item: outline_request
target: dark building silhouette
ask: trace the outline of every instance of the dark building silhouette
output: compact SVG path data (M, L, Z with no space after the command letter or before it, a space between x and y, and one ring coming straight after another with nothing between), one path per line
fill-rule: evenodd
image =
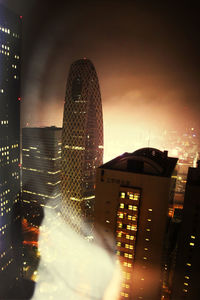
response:
M21 259L21 241L20 232L21 226L19 200L20 202L20 99L20 56L21 34L21 18L4 7L0 5L0 298L6 298L7 293L12 287L15 281L19 280L21 267L20 265Z
M103 154L103 131L102 108L101 97L97 75L94 67L91 61L87 59L81 59L76 61L71 65L67 83L64 110L62 140L62 212L65 218L69 223L69 214L70 216L70 222L74 224L74 228L78 231L82 228L82 220L86 220L90 229L93 219L94 191L96 168L102 164Z
M175 265L177 253L178 237L180 232L180 228L182 220L182 213L183 209L176 208L174 209L169 211L167 224L166 233L164 244L163 268L162 281L162 294L163 298L161 299L166 299L166 300L170 299L171 292L175 267Z
M177 162L176 158L168 157L166 151L162 152L153 148L145 148L131 153L125 153L98 168L97 173L96 189L95 212L95 228L104 238L104 243L107 250L116 253L117 258L121 266L123 279L121 289L120 299L128 299L133 300L138 299L161 300L161 284L163 261L163 248L166 229L169 205L173 200L173 194L175 186L175 167Z
M198 168L189 168L187 179L186 189L184 202L183 213L183 218L180 231L177 254L175 271L173 279L172 297L170 298L173 300L190 299L194 300L198 300L200 297L199 272L200 268L200 165L198 161Z

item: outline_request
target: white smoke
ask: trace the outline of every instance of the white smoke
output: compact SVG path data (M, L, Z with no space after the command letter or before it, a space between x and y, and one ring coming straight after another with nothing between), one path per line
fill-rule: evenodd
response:
M116 264L116 260L112 257L102 248L84 239L76 233L65 223L60 215L46 210L45 214L45 218L40 230L39 250L41 254L41 259L38 271L38 280L33 298L33 300L61 299L74 300L102 299L106 300L110 299L114 300L118 297L120 282L120 272Z

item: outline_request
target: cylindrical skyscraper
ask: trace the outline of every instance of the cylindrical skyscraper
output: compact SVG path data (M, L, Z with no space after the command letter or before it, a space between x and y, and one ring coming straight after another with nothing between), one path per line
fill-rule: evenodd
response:
M71 66L69 73L66 90L63 121L62 144L62 212L65 219L69 222L79 231L84 230L82 227L82 220L91 225L93 220L93 215L95 179L96 168L102 164L103 156L103 128L102 107L100 91L97 75L94 67L91 61L87 59L81 59L74 62Z

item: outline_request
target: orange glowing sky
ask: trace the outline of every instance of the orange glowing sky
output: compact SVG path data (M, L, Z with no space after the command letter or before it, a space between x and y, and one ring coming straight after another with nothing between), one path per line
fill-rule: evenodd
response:
M158 1L130 1L126 0L94 1L89 0L81 1L70 1L60 0L58 4L44 0L31 0L26 4L21 0L6 0L5 3L23 15L23 49L22 56L23 60L22 75L22 126L49 126L53 125L62 126L65 89L69 68L73 61L82 57L88 57L94 64L99 78L103 107L104 131L104 141L105 147L104 162L126 151L131 152L138 148L148 146L163 148L158 139L164 130L185 130L188 126L197 128L199 124L199 104L200 92L199 88L200 72L199 60L200 46L198 29L200 25L198 11L196 5L189 5L187 1L181 1L181 6L177 3Z

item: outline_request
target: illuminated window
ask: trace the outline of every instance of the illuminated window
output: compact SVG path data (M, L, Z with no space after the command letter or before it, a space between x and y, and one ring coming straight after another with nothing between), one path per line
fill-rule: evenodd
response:
M119 217L118 215L119 218L123 218L123 213L119 213Z
M133 255L132 254L124 253L124 257L129 258L133 258Z
M122 223L118 223L118 228L122 228Z
M125 244L125 248L133 250L131 249L133 249L133 245L129 244Z
M195 244L194 243L190 243L190 246L194 246Z
M133 193L128 193L129 195L129 199L133 200L134 198Z
M127 225L127 229L130 230L137 231L137 225Z
M122 232L118 232L117 235L117 237L122 237Z
M188 263L185 265L190 266L191 266L191 263Z
M138 200L139 199L139 195L140 194L136 193L134 195L134 200Z
M121 196L121 198L125 198L125 192L121 192L120 198Z
M130 273L123 272L122 275L123 273L123 278L130 279Z
M124 203L120 203L120 208L124 208Z
M130 285L125 283L124 283L123 282L122 287L128 288L126 289L130 288Z
M128 298L129 295L127 293L121 292L121 296L126 297L124 298Z
M134 216L128 215L128 220L136 221L137 220L137 216Z

